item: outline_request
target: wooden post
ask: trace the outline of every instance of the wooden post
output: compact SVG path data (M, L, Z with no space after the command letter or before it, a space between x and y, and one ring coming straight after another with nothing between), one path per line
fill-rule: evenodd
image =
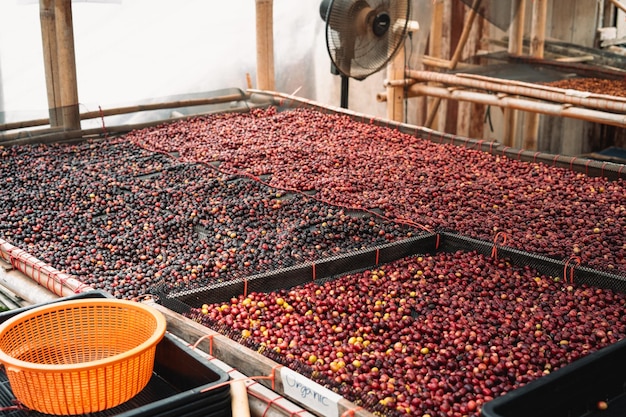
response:
M537 58L544 58L545 37L546 31L547 7L548 0L534 0L532 10L531 34L530 51L531 56ZM531 113L526 115L526 125L524 135L524 139L523 148L529 150L536 150L540 115L537 113Z
M525 20L525 16L526 0L512 0L511 19L512 19L509 31L509 36L508 53L512 55L523 55L523 44ZM506 108L504 112L504 128L503 141L505 146L513 146L515 139L518 121L518 111Z
M63 125L63 119L61 109L61 101L57 52L57 43L55 25L54 0L40 0L40 17L42 37L43 54L46 79L50 126L55 128Z
M79 112L74 45L72 11L71 0L55 0L54 5L55 29L56 33L58 61L58 69L61 101L61 110L63 121L63 127L67 130L76 130L80 129L80 119Z
M273 44L273 0L256 0L256 36L257 58L257 84L256 89L275 91L274 55Z
M404 100L405 98L403 86L390 86L387 87L387 118L394 121L403 122L404 120ZM387 77L391 80L405 80L405 52L403 44L399 49L397 53L387 66Z
M449 39L449 24L445 18L444 20L445 8L444 0L434 0L432 15L432 21L428 46L429 48L429 55L437 59L441 59L446 61L449 56L449 44L444 41ZM428 111L428 104L432 105L436 98L427 98L425 102L427 106L424 117L425 121L429 116ZM439 126L439 120L438 116L440 112L436 112L432 117L433 118L431 125ZM428 126L424 121L424 126Z
M467 16L463 31L450 62L450 69L454 71L461 57L462 52L468 39L475 19L477 15L477 10L481 3L481 0L474 0L472 7ZM434 102L432 103L426 123L426 127L431 127L441 102L441 98L436 98Z

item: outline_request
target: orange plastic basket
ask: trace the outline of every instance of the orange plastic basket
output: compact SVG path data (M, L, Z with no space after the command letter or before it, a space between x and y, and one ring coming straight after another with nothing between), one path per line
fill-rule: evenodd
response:
M82 299L59 302L37 307L19 314L0 325L0 361L4 366L12 390L18 401L28 408L48 414L65 415L83 414L100 411L120 404L132 398L148 384L153 372L156 345L165 336L166 324L164 316L152 307L136 302L114 299Z

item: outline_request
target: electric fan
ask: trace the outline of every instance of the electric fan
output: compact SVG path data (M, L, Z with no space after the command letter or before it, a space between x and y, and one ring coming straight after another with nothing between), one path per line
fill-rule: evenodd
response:
M342 85L341 90L341 107L347 108L349 78L361 80L382 69L402 46L409 32L410 19L410 0L322 0L320 7L320 15L326 23L326 46L332 62L331 72L341 76Z

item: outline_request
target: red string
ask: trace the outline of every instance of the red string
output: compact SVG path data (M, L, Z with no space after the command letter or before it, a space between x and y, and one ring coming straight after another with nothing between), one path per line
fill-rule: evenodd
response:
M574 161L578 158L574 157L570 160L570 170L574 171L573 170L573 165Z
M16 400L13 401L17 404L10 406L8 406L0 408L0 412L6 411L23 410L29 410L29 409Z
M283 398L284 397L279 396L277 398L271 399L267 401L267 406L263 414L262 413L262 417L265 417L271 408L271 406L275 404L275 402Z
M604 161L601 167L601 176L604 177L604 169L606 165L606 161L605 163Z
M542 152L537 152L539 151L535 152L533 158L533 162L536 163L536 157Z
M105 123L104 118L104 114L102 109L101 106L98 106L102 123L102 127L104 134L104 136L107 140L108 138L108 134Z
M271 375L270 373L271 386L272 390L275 390L276 371L276 370L282 367L282 365L278 364L276 364L273 368L272 366Z
M436 235L436 240L435 249L438 250L440 245L440 235L438 232Z
M580 265L581 261L581 258L577 256L572 256L565 262L564 269L564 279L568 280L567 279L567 272L570 261L575 261L576 265ZM576 266L571 266L570 273L570 281L569 279L570 284L574 284L574 271Z
M363 407L358 406L358 407L344 411L341 415L341 417L349 417L347 416L354 417L356 412L357 411L363 409Z
M246 279L244 279L244 290L243 297L246 298L248 293L248 280Z
M502 237L502 241L501 245L505 245L506 243L507 237L505 233L503 232L498 232L495 236L494 241L494 245L492 249L491 257L495 259L497 259L497 251L498 239Z
M312 280L315 281L316 279L316 265L314 262L312 265Z
M560 155L555 155L555 157L553 159L553 166L556 166L556 161L557 163L558 158L560 158Z
M199 338L192 347L192 349L194 349L198 346L200 342L208 338L209 340L209 355L213 356L213 339L214 335L212 334L208 334Z
M379 257L380 251L378 247L376 250L375 261L375 265L378 265L379 263Z

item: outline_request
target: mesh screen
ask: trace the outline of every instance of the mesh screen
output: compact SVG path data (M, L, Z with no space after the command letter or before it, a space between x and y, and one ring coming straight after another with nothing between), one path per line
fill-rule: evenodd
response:
M252 276L246 279L240 278L226 282L186 291L174 292L164 287L157 288L153 291L162 305L183 314L206 303L221 303L248 292L267 292L294 287L315 280L319 282L335 279L339 276L367 269L412 255L431 254L437 252L475 251L485 255L505 259L513 265L522 267L527 266L542 274L553 277L558 277L577 284L587 284L592 286L606 288L621 292L626 292L626 277L577 265L566 260L559 260L472 238L449 232L442 232L409 239L387 245L321 260L315 263L308 263Z

